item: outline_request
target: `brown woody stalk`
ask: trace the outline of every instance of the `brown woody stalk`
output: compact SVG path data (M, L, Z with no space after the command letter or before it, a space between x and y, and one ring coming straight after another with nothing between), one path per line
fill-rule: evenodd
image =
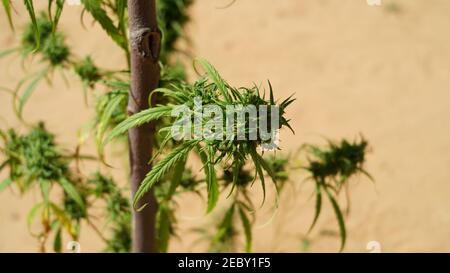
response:
M130 33L131 57L131 87L128 105L128 114L132 115L149 108L149 93L158 86L160 71L158 61L161 36L157 26L156 9L155 0L128 0L128 6ZM152 155L152 151L154 130L154 124L146 124L136 128L129 129L129 144L130 178L132 194L133 196L146 175L150 171L151 167L148 163ZM140 201L137 207L148 204L142 211L133 211L133 252L156 252L155 225L157 209L157 205L153 190L148 192Z

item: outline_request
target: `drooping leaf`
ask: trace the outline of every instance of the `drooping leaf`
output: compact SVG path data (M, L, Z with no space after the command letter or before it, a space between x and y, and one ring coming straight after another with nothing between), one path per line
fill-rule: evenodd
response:
M39 210L44 204L45 203L42 202L35 204L29 212L27 216L27 226L30 231L31 231L31 227L34 219L36 215L36 214Z
M53 243L53 248L56 253L60 253L62 249L62 234L61 229L62 228L58 227L56 233L55 232L55 237Z
M307 233L310 233L311 231L314 227L318 219L321 212L322 202L322 197L321 188L320 184L317 184L316 187L316 198L315 209L315 213L313 221Z
M35 91L36 87L41 80L46 76L47 70L44 70L36 75L30 82L27 86L19 100L18 113L19 117L22 117L23 110L25 105L32 94Z
M173 177L172 177L169 189L167 196L167 199L170 199L173 195L175 193L176 189L179 185L182 179L183 175L183 171L185 170L186 164L186 159L185 159L178 162L175 167Z
M236 159L233 163L232 171L233 177L232 184L232 188L229 193L227 197L227 198L230 197L233 192L233 191L237 184L238 183L239 173L241 167L241 163L237 160Z
M4 10L7 16L10 27L10 28L14 30L13 22L12 22L11 5L10 0L2 0L2 5L3 3Z
M53 18L52 25L53 23L53 32L55 32L58 25L59 21L60 18L64 7L65 1L66 0L56 0L56 9L55 14Z
M72 199L84 210L85 208L85 204L80 194L73 184L65 178L61 178L59 181L60 184L64 190L67 195Z
M251 252L252 248L252 235L251 224L247 216L242 208L239 208L239 212L243 227L246 240L246 252Z
M64 227L71 236L74 237L76 236L76 230L74 230L71 222L69 218L63 210L54 203L50 203L50 206L51 210L58 220L62 227Z
M41 44L40 37L40 30L37 23L34 6L33 4L33 0L24 0L24 4L27 10L31 20L35 36L36 43L36 47L35 50L40 48L40 42Z
M340 251L342 251L345 245L346 239L346 230L344 218L341 210L337 202L331 193L328 189L326 189L327 195L331 203L335 213L338 223L340 232L341 242Z
M134 197L133 202L133 206L135 209L139 201L150 189L153 185L157 182L173 168L179 161L183 160L192 149L198 144L199 140L191 140L187 141L173 149L169 154L155 165L142 182Z
M271 167L262 156L257 153L256 154L257 156L262 168L263 168L273 181L275 184L276 180L276 175Z
M261 167L260 159L256 151L252 151L251 154L252 159L255 166L256 171L257 175L259 178L260 179L263 191L263 197L262 204L264 204L266 196L266 191L264 175L263 171ZM255 178L256 180L256 175Z
M214 151L212 147L208 147L207 155L207 159L208 163L207 164L206 173L208 196L208 202L207 211L208 213L212 211L215 207L218 201L219 195L218 183L216 173L214 166Z
M276 187L276 175L271 167L266 161L260 154L255 151L257 150L252 150L251 153L252 158L254 161L255 167L256 165L256 161L260 167L260 169L262 168L267 173L274 183ZM261 175L263 176L263 174L262 170L257 174L260 176L260 180L261 178L262 180ZM263 190L265 188L264 184L263 186Z
M96 143L98 152L101 157L103 154L103 147L102 142L104 134L108 127L109 121L110 121L112 117L114 112L120 104L122 101L122 97L120 96L116 96L110 101L109 101L102 114L99 121L96 134Z
M48 4L47 8L48 16L50 19L51 21L52 17L52 9L54 1L55 0L48 0Z
M223 240L223 237L226 236L233 227L233 217L235 209L235 204L232 204L225 214L224 218L223 219L220 223L218 227L218 230L216 234L213 239L213 243L215 241L219 241Z

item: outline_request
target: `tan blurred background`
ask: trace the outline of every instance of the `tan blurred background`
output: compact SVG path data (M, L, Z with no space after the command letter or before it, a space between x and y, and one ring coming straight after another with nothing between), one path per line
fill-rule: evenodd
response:
M383 0L382 7L371 7L363 0L238 0L228 9L218 9L230 0L197 0L191 10L192 22L188 27L192 54L209 59L230 83L239 86L271 80L278 98L285 97L295 92L298 101L288 111L297 135L282 132L283 151L294 151L304 142L323 144L323 135L336 140L344 137L352 139L361 133L370 141L372 149L366 168L376 179L375 187L368 179L361 177L352 181L351 196L352 209L347 221L348 237L346 251L367 252L367 242L378 241L383 251L433 252L450 250L450 95L450 0ZM313 217L314 199L309 199L312 190L307 186L289 189L283 194L280 208L273 223L254 229L254 252L339 251L336 221L328 204L314 232L308 238L309 245L305 245L304 235ZM81 89L77 79L69 74L70 86L66 86L59 75L55 75L55 83L51 88L41 83L26 108L25 117L29 120L45 120L49 128L57 133L57 141L70 149L77 140L77 131L93 114L84 104ZM0 194L0 252L37 252L37 244L27 231L26 214L38 197L31 194L21 199L14 191L6 190ZM97 26L84 29L79 25L80 7L66 7L61 20L61 28L66 33L76 55L92 54L95 61L103 67L116 68L124 65L122 53ZM205 246L194 244L198 236L189 229L209 222L203 216L203 201L194 196L188 196L180 201L179 239L173 241L170 251L203 251ZM25 73L18 58L0 58L0 86L13 87ZM10 96L0 92L0 127L19 125L12 112ZM0 51L17 45L17 36L8 27L5 15L0 13ZM101 251L103 246L92 231L85 230L80 241L83 252ZM116 178L126 184L126 155L117 148L114 161L119 168L113 171ZM15 21L18 31L28 16L19 8ZM298 185L305 177L301 172L292 174ZM262 213L257 225L263 225L271 215ZM94 152L93 145L88 145L84 152Z

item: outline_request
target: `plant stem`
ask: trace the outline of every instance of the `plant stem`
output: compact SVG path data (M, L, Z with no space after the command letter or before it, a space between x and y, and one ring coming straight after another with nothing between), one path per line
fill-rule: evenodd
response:
M161 37L157 27L156 10L155 0L128 0L128 6L130 33L131 57L131 87L128 105L128 114L132 115L150 107L148 100L150 91L156 88L159 81L160 71L158 60ZM146 124L139 127L130 129L129 132L129 145L130 177L132 196L134 196L141 183L151 168L148 163L152 155L152 151L154 130L154 124ZM155 227L157 208L157 203L152 189L140 200L138 206L148 204L142 211L133 211L133 252L156 252Z

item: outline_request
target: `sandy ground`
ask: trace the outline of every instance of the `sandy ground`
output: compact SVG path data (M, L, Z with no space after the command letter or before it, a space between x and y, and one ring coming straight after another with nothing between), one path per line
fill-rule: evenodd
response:
M295 150L304 142L323 143L322 135L333 139L354 138L361 132L371 143L372 151L368 158L367 168L376 180L375 186L363 177L353 181L351 193L352 210L347 222L349 235L346 251L367 252L367 242L378 241L382 251L399 251L424 252L450 251L450 124L446 118L450 113L450 39L448 33L450 26L450 0L383 1L382 7L369 7L364 0L238 0L228 9L217 9L229 2L224 0L198 0L191 11L193 21L188 28L193 55L208 58L234 86L271 81L279 98L295 93L298 100L289 112L296 132L295 136L286 131L281 136L284 151ZM59 142L70 147L75 143L77 129L90 118L91 112L84 106L80 88L75 78L69 75L71 86L67 86L56 75L53 87L40 85L25 113L29 120L46 119L49 128L57 133ZM313 201L307 184L304 188L296 187L283 194L279 214L269 226L255 228L254 251L302 251L304 234L313 216ZM27 233L26 214L38 196L19 197L10 191L0 193L0 251L36 251L36 241ZM120 52L97 27L81 29L78 19L81 8L71 7L64 10L61 25L77 55L92 53L95 60L104 67L115 67L124 63ZM204 247L192 244L196 238L188 229L203 223L201 199L189 196L180 201L180 239L173 242L171 251L201 251ZM339 241L336 236L337 226L329 205L309 239L308 251L338 251ZM0 59L0 85L12 87L24 73L16 59ZM10 105L10 96L0 93L0 108L1 126L17 126ZM0 17L0 50L15 46L16 36L8 29L5 17ZM89 231L81 236L82 251L100 251L103 244ZM124 166L126 156L117 152L115 160ZM116 177L125 181L126 173L124 169L115 171ZM292 176L299 184L305 175L300 173ZM23 25L24 12L20 10L22 19L16 19L17 26ZM268 219L263 215L258 223L262 224ZM92 145L85 149L92 152Z

